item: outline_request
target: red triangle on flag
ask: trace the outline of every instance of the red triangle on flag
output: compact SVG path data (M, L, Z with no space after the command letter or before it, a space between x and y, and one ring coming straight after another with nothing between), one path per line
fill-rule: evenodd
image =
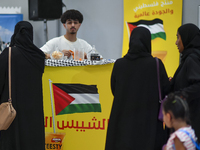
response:
M55 109L56 115L58 114L71 103L71 102L75 100L75 98L70 95L62 90L56 86L57 85L51 84L53 85L54 101L55 105Z
M130 35L131 34L133 29L137 27L136 25L133 25L129 23L127 23L130 31Z

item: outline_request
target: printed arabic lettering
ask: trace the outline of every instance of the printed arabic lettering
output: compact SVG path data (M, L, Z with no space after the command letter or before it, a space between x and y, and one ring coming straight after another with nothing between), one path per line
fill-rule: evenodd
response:
M149 7L154 7L159 5L160 4L156 1L157 2L154 2L150 4L144 4L144 3L141 5L137 5L139 6L134 8L136 9L132 9L136 12L137 12L137 10Z
M102 121L98 121L94 116L92 119L92 122L88 122L88 125L86 125L84 121L81 121L81 123L78 121L76 121L76 124L74 120L71 120L71 124L70 121L66 121L62 120L63 121L57 121L57 128L61 130L63 130L67 128L71 129L72 128L76 129L77 130L81 129L79 130L83 131L81 130L85 131L85 129L90 129L101 130L105 130L105 121L107 120L108 123L109 119L102 119ZM52 127L52 117L45 117L45 127Z
M171 14L172 16L173 12L173 9L167 9L163 10L155 11L153 9L152 14L153 15L158 15Z
M133 17L138 18L144 16L149 16L149 12L145 12L147 11L144 12L139 14L135 14L135 16Z
M63 130L66 128L83 129L81 130L86 129L97 129L104 130L105 128L105 123L106 119L102 119L102 127L101 125L101 121L98 121L98 126L97 126L95 121L94 123L93 121L93 125L91 125L92 123L90 122L88 122L88 126L86 126L85 127L84 122L83 120L80 127L79 125L79 121L76 121L76 123L74 126L74 120L71 120L71 126L68 124L70 124L69 121L66 121L66 126L64 121L63 119L61 126L58 120L57 123L57 125L58 129Z
M173 1L170 1L170 2L167 0L167 3L166 0L164 1L166 2L161 2L161 7L164 7L164 5L169 5L173 4Z

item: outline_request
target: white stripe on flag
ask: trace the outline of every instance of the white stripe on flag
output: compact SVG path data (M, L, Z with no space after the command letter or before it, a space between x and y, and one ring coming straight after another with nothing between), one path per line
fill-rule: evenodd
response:
M99 94L68 94L75 98L75 100L69 104L90 104L93 103L91 104L100 103L99 100Z
M151 34L154 34L160 32L165 32L162 24L158 23L157 24L151 25L139 24L138 27L141 26L146 28L150 30Z
M130 41L129 36L130 38L130 32L129 27L127 22L126 21L126 25L128 33L128 38Z

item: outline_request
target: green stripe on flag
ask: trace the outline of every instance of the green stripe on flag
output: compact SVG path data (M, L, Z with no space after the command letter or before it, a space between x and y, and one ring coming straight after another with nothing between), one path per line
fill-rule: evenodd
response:
M158 37L162 38L162 39L166 40L166 36L165 32L157 32L159 33L151 34L151 38L152 40Z
M71 104L69 105L61 111L58 115L69 114L73 113L77 113L92 112L101 112L101 104Z

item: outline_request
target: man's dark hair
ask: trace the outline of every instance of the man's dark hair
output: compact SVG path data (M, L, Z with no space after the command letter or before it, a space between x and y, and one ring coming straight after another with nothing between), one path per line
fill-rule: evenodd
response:
M64 13L61 15L61 21L64 25L68 19L77 20L80 22L78 23L82 23L83 19L83 15L77 10L72 9L68 10Z

